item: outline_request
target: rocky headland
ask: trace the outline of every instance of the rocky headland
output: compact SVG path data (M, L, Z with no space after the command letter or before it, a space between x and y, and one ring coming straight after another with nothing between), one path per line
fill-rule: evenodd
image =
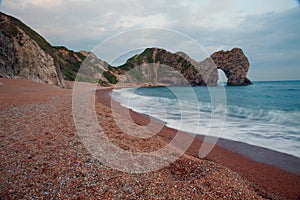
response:
M181 52L176 53L172 53L163 49L155 48L147 48L142 53L129 58L125 64L118 67L118 74L126 74L126 78L128 82L142 83L150 85L181 85L204 86L216 86L219 79L218 74L218 69L223 70L228 79L226 85L233 86L239 86L252 84L250 80L246 77L249 67L249 63L247 58L241 49L235 48L230 51L220 51L213 53L210 57L198 62L190 57L186 54ZM165 69L169 67L169 71Z
M50 45L43 37L19 20L0 12L0 77L11 78L20 78L57 85L61 87L67 87L64 80L98 81L103 85L109 85L116 84L122 76L126 75L129 81L137 84L141 83L151 85L195 85L200 86L213 85L217 85L218 77L218 69L223 70L228 79L227 84L231 86L240 85L248 85L252 83L247 77L247 73L249 69L249 63L247 58L241 49L235 48L230 51L221 51L213 53L209 58L199 62L194 60L184 53L172 53L163 49L155 48L147 48L143 52L128 59L126 63L120 66L112 66L98 58L93 53L84 51L77 52L70 50L63 46L59 47ZM127 75L129 70L135 70L135 75ZM77 76L79 69L83 64L85 69L80 71L79 76ZM173 70L164 70L168 67ZM181 76L185 78L177 78Z

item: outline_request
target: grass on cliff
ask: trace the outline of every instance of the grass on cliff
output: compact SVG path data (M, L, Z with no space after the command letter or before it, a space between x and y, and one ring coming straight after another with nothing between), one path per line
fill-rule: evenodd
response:
M103 75L109 82L110 83L112 84L116 84L118 80L117 79L115 76L108 71L104 71L103 74Z

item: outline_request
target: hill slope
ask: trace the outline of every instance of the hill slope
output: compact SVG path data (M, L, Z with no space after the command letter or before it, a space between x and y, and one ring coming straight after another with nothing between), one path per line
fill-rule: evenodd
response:
M75 52L64 47L53 47L41 36L36 32L16 18L12 17L0 12L0 77L11 78L19 78L31 80L38 82L42 82L46 83L59 85L61 87L67 87L64 80L75 80L76 76L81 64L87 56L95 58L97 63L101 63L105 66L109 66L108 64L102 61L90 52ZM110 83L110 81L103 76L102 81L104 83ZM93 71L86 73L93 74Z

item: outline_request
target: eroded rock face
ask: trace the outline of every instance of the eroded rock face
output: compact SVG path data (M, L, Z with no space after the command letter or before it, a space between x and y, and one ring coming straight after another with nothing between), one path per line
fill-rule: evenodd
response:
M15 47L16 53L16 62L14 68L15 75L19 77L24 78L38 82L43 82L51 84L61 85L57 72L53 57L51 56L41 49L41 47L26 34L22 29L18 28L19 33L18 33L17 37L13 38L13 42Z
M64 87L68 87L63 80L69 80L73 81L77 78L81 81L95 81L100 78L100 84L107 85L112 84L116 82L116 77L111 72L113 68L107 63L97 58L93 53L84 51L78 52L70 50L63 46L55 47L50 45L44 38L20 21L10 16L4 14L0 12L0 77L11 78L19 78L31 80L38 82L42 82L50 84L55 84ZM80 68L83 63L85 63L86 68L82 70L79 77L77 75ZM84 62L88 58L88 62Z
M212 54L210 58L207 58L200 62L198 62L191 58L186 54L181 52L177 53L172 53L163 49L155 48L148 48L143 52L127 60L125 64L119 67L124 71L132 71L127 78L132 82L161 85L192 85L205 86L210 85L212 86L217 85L218 79L218 73L217 69L222 69L228 78L227 85L233 86L248 85L252 82L246 77L249 67L249 63L247 58L241 49L235 48L230 51L220 51ZM164 66L168 66L175 70L162 74L162 69ZM178 72L184 77L185 81L173 72Z
M2 31L0 29L0 77L9 78L14 78L14 72L13 68L14 64L16 61L16 51L14 47L13 40L5 35L4 35Z
M66 87L59 67L55 64L55 60L51 53L52 53L52 47L40 36L23 23L16 19L0 12L0 21L1 25L0 30L0 76L8 78L19 78L31 80L38 82L42 82L50 84L55 84L62 87Z
M231 86L235 86L248 85L252 84L250 80L247 77L247 73L249 69L249 61L240 48L234 48L230 51L219 51L214 53L210 56L215 63L219 69L223 70L227 78L227 85Z
M216 85L218 78L217 68L210 65L211 63L208 61L203 61L203 63L199 63L192 59L187 55L183 53L172 53L167 51L163 49L155 48L147 48L145 51L127 60L125 64L119 67L122 71L129 71L127 79L131 82L139 84L160 85L193 85L197 86Z

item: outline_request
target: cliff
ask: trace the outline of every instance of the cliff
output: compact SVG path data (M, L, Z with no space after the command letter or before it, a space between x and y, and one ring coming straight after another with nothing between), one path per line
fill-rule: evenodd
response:
M192 85L203 86L216 85L219 78L217 69L223 70L228 79L226 84L231 86L238 85L248 85L253 83L246 77L249 67L249 63L247 58L241 49L235 48L230 51L221 51L213 53L210 57L198 62L191 58L183 52L173 53L167 51L163 49L155 48L147 48L145 51L128 59L126 63L119 67L123 72L128 71L125 82L133 82L138 84L142 83L150 85ZM161 69L167 66L172 68L167 71Z
M0 77L29 79L35 81L58 85L61 87L68 87L63 80L96 81L104 85L116 84L121 78L124 83L128 83L152 85L196 85L200 86L213 85L217 85L218 77L218 73L217 68L223 70L228 79L227 85L248 85L252 82L246 77L249 67L249 63L247 58L241 49L235 48L230 51L221 51L214 53L208 58L200 62L194 60L184 53L180 52L176 53L172 53L163 49L155 48L147 48L140 54L134 56L121 66L117 67L113 67L90 52L83 51L77 52L70 50L65 47L56 47L52 46L41 36L29 27L16 18L7 15L0 12ZM81 65L85 65L84 69L78 73Z
M34 31L20 21L7 15L0 13L0 21L1 25L0 30L0 77L13 78L21 78L58 85L62 87L66 87L61 73L52 54L52 47L47 41Z
M90 58L94 58L93 62L98 63L97 66L101 63L101 65L105 66L104 70L109 71L108 69L109 65L99 59L92 53L83 51L79 52L75 52L64 47L56 47L52 46L41 36L36 32L16 18L12 17L0 12L0 77L11 78L18 78L32 80L38 82L42 82L50 84L55 84L64 88L68 87L63 80L75 80L78 71L81 65L87 56ZM88 82L90 76L96 76L103 73L96 73L95 70L100 70L93 67L81 73L81 78ZM106 72L105 75L100 77L103 84L109 84L111 79L105 77L111 77L110 72Z
M129 82L133 82L138 84L142 83L150 85L189 85L187 84L203 86L208 84L205 81L202 74L198 72L197 68L187 59L183 56L179 54L174 54L163 49L155 48L147 48L145 51L127 60L125 64L119 67L122 71L129 71L127 78Z

